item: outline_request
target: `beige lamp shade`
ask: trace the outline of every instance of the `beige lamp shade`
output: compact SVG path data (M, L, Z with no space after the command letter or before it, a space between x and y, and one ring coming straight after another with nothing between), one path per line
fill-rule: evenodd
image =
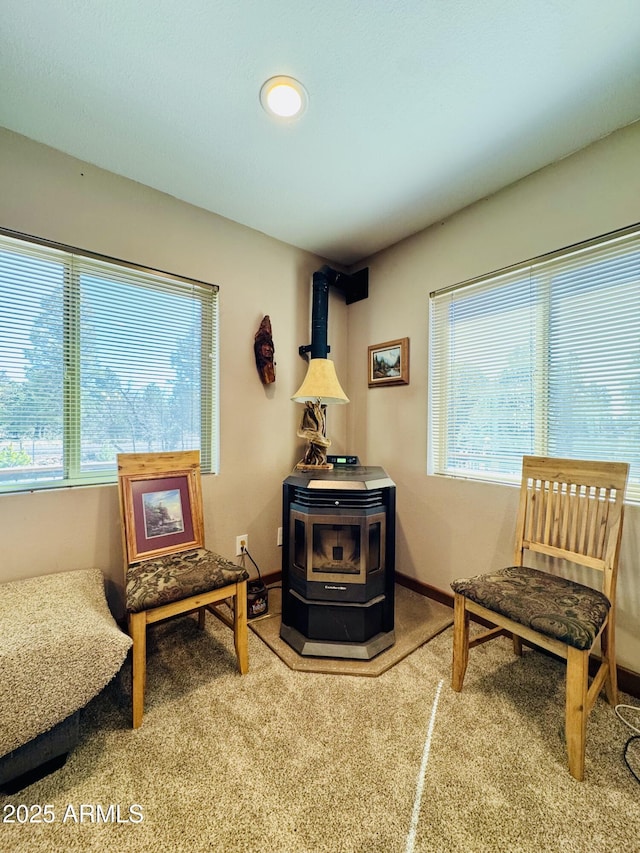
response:
M312 358L309 362L307 373L301 386L291 399L295 402L303 403L319 401L323 404L344 404L349 402L349 398L347 397L338 380L333 362L325 358Z

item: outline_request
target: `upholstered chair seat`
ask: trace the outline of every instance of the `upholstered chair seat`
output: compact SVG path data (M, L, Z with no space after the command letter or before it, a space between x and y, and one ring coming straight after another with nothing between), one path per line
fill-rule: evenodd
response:
M591 649L605 622L611 605L608 599L602 592L552 574L521 566L513 566L491 573L454 581L451 585L454 591L481 605L537 632L582 650Z
M127 567L126 580L126 606L129 613L140 612L244 581L249 576L247 571L216 553L200 548L133 564Z

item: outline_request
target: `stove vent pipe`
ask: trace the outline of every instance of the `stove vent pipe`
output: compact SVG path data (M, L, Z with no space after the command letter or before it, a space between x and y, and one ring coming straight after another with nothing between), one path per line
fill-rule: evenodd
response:
M344 292L347 304L368 297L368 267L352 275L338 272L325 264L321 269L313 273L312 313L311 328L312 335L311 344L299 347L299 354L303 356L310 354L310 358L327 358L330 348L327 343L328 315L328 295L330 286L334 285Z
M300 348L300 355L310 353L310 358L327 358L330 348L327 343L328 327L328 299L329 287L335 280L337 273L326 265L319 270L313 273L312 314L311 327L311 344Z

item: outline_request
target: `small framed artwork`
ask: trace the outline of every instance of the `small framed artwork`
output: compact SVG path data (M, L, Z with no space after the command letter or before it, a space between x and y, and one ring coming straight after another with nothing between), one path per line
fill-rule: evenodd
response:
M202 547L204 539L201 522L196 508L199 506L196 481L189 471L150 476L132 475L123 477L123 496L124 510L128 516L127 531L127 543L128 559L130 563L175 552Z
M405 337L368 347L368 387L409 384L409 338Z

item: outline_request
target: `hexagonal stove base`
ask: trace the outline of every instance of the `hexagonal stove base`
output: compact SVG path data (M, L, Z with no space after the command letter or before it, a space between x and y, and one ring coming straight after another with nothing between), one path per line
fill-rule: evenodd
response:
M395 643L395 631L379 633L365 642L356 643L325 640L312 640L306 637L294 628L283 624L280 631L280 637L301 655L307 656L336 658L360 660L370 660Z

